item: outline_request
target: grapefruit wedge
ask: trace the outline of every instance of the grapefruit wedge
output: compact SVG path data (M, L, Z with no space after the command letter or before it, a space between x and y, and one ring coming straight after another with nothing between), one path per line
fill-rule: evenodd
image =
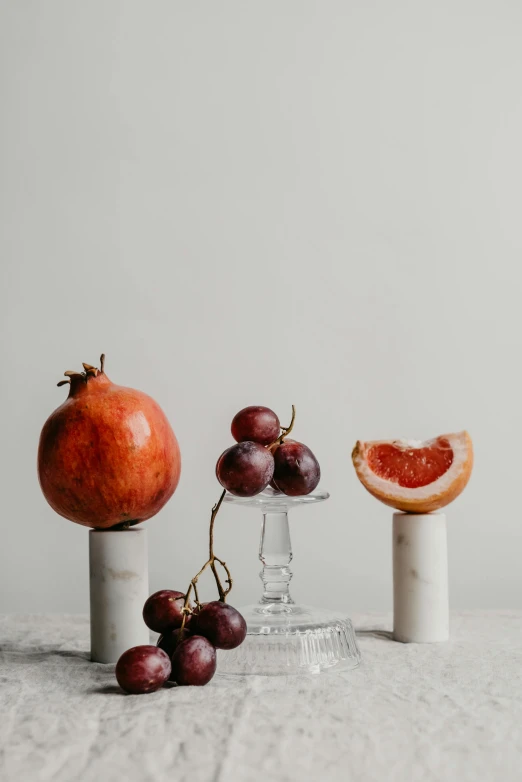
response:
M425 442L404 440L357 442L352 453L352 459L359 480L371 494L385 504L399 510L414 513L428 513L439 509L449 504L463 491L470 477L473 464L473 448L471 439L466 430L458 433L446 434Z

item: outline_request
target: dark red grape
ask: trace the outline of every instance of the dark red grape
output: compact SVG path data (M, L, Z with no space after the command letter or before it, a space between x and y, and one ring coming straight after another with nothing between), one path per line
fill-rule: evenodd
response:
M190 637L191 633L185 624L182 632L180 627L175 630L167 632L159 637L157 645L160 648L171 658L180 642Z
M117 662L115 672L118 683L123 690L131 694L143 694L153 692L162 687L169 678L171 671L171 661L169 656L161 649L151 645L135 646L123 653Z
M232 422L231 429L232 435L237 442L252 441L266 446L274 442L280 434L280 423L278 417L273 411L266 407L260 406L249 406L237 413Z
M273 481L277 489L290 496L297 496L309 494L316 488L320 480L320 466L312 451L305 445L295 441L289 440L284 442L275 449L274 456L275 467Z
M234 608L223 601L211 601L198 614L194 615L192 628L193 632L205 636L216 648L229 650L237 647L244 641L247 631L247 627L244 617Z
M208 639L198 635L194 635L180 643L172 657L172 670L171 679L179 685L192 685L201 686L207 684L212 678L216 670L217 657L215 648Z
M143 613L143 618L147 626L152 630L159 633L163 633L181 626L183 617L182 609L184 604L184 595L182 592L170 590L162 590L155 593L148 598L144 606Z
M241 497L251 497L263 491L272 479L274 470L274 460L271 452L258 443L247 441L237 444L227 449L219 458L216 468L216 475L221 485L232 494Z

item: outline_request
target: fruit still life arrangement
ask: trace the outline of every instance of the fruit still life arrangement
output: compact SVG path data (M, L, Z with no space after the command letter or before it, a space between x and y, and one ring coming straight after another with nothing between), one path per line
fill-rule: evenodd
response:
M38 475L42 491L48 503L60 515L76 523L95 529L114 529L130 527L156 515L172 496L179 482L181 467L180 451L176 437L163 411L155 401L143 392L113 384L105 373L105 356L101 355L100 369L84 363L84 372L67 371L58 385L69 385L68 398L48 417L41 432L38 451Z
M169 681L179 686L207 684L216 673L216 649L231 650L241 645L247 635L247 625L242 615L226 601L234 582L225 561L214 554L214 523L227 491L238 497L252 497L271 486L273 491L291 496L308 494L316 488L320 478L320 464L307 446L286 438L294 428L296 407L292 407L292 418L288 427L282 427L276 414L266 407L252 406L242 410L234 417L231 428L236 444L227 449L218 459L215 473L224 490L211 513L209 533L209 555L207 561L191 581L186 592L162 590L150 595L143 608L143 618L149 629L161 634L156 646L150 645L136 646L123 653L116 666L116 678L122 689L130 694L142 694L156 691ZM212 571L220 599L205 603L199 602L198 579L208 568ZM218 565L226 572L225 587L218 571Z
M97 530L123 531L157 514L174 493L180 479L181 459L178 443L166 416L154 400L143 392L113 384L105 373L105 357L102 353L99 368L83 363L83 372L67 371L59 386L69 385L69 396L47 419L41 432L38 450L38 476L42 491L49 505L60 515L78 524ZM160 634L157 645L135 646L121 654L116 666L116 679L125 692L137 694L153 692L169 681L181 685L206 685L216 672L216 649L233 650L244 641L247 631L246 619L226 601L233 582L227 563L214 554L214 522L227 492L238 497L252 497L264 491L294 497L312 493L320 481L320 466L312 451L304 444L288 438L295 425L295 406L289 426L282 427L277 415L267 407L250 406L237 413L232 422L231 431L236 442L219 457L215 472L223 490L211 513L208 559L191 581L186 591L162 590L149 597L143 609L143 619L148 628ZM213 573L218 593L218 600L200 602L197 581L208 568Z
M459 496L468 483L473 468L473 447L471 437L465 430L459 433L445 434L425 442L404 440L357 442L352 453L352 460L359 480L368 491L381 502L398 510L410 513L422 514L436 511L446 506Z

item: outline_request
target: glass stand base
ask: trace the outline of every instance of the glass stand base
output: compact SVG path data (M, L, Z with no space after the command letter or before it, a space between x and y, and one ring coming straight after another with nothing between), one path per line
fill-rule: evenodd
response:
M226 675L268 675L317 674L328 670L337 671L353 669L360 663L360 656L352 624L349 619L324 610L291 604L262 603L239 608L248 625L247 637L241 646L234 650L218 652L218 673Z
M289 587L292 576L290 565L293 558L288 517L288 510L328 500L328 492L319 490L304 496L287 496L268 488L263 492L251 498L240 498L227 494L224 500L241 508L250 507L260 510L263 516L259 554L263 567L260 575L263 585L263 597L258 604L239 608L247 623L247 637L237 649L218 652L218 673L229 675L285 675L347 670L355 668L361 660L351 620L345 617L322 609L296 605L291 597Z

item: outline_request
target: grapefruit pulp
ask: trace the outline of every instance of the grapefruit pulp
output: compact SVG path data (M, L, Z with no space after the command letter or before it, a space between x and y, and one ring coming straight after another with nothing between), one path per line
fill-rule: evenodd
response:
M438 510L453 501L467 485L473 467L473 447L469 433L464 432L442 435L426 442L404 440L357 442L352 453L352 459L359 480L370 493L382 502L398 510L414 513L426 513Z

